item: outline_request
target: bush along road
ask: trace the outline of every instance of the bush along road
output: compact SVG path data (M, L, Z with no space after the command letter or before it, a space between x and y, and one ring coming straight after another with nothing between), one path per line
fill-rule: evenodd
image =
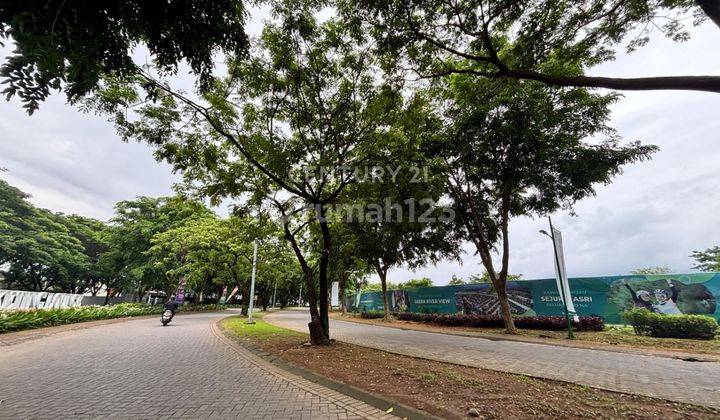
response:
M85 306L68 308L0 311L0 334L10 332L82 322L107 319L148 315L161 314L163 310L163 305L151 305L136 303L124 303L110 306ZM184 305L178 311L209 311L224 310L226 306L218 305Z

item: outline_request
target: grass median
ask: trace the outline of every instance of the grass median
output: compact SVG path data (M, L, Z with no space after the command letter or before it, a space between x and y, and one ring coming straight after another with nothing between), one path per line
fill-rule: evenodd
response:
M235 317L222 320L221 325L226 334L239 341L249 343L294 365L341 382L444 418L465 419L474 409L483 418L659 418L718 418L720 411L712 409L651 398L613 392L556 381L463 366L400 355L344 343L336 342L328 346L307 347L308 335L275 326L254 315L256 324L245 324L245 318Z

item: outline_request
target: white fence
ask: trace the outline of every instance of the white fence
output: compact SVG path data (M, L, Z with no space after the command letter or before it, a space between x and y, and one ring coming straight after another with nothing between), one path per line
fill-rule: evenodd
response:
M0 309L25 309L48 308L60 308L81 306L84 295L78 294L57 293L9 290L0 290Z

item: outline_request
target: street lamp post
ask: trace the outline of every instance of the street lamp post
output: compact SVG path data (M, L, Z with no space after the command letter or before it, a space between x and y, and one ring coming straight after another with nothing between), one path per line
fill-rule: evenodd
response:
M257 254L257 240L254 240L253 245L253 263L251 279L251 286L249 298L248 314L248 318L246 322L248 324L254 324L254 321L252 317L253 311L254 296L255 286L256 270Z
M568 328L568 339L574 339L570 315L568 308L567 301L566 303L567 296L565 292L564 283L562 277L562 273L558 256L558 252L553 231L552 224L550 217L548 217L550 224L551 233L550 234L544 230L540 230L539 232L547 236L551 239L553 246L555 263L558 277L560 278L558 282L560 286L561 300Z

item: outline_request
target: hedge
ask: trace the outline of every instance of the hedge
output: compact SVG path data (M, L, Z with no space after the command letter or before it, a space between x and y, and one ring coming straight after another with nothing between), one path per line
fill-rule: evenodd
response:
M374 319L383 318L384 316L384 312L382 311L369 311L365 312L360 312L360 317L364 319ZM394 317L397 314L393 313Z
M400 320L429 323L444 326L459 326L481 328L504 328L504 322L500 315L456 314L445 314L400 312L393 315ZM522 329L555 330L563 330L567 328L566 318L562 316L519 316L514 318L515 327ZM604 319L594 316L581 316L578 322L573 322L573 328L578 331L602 331L604 327ZM362 318L381 318L383 313L378 311L360 313Z
M163 311L163 305L151 305L135 303L122 303L117 305L105 306L86 306L67 308L0 311L0 333L60 325L87 321L125 317L159 314ZM181 307L179 311L223 310L225 306L213 305L187 305Z
M720 327L715 319L711 317L702 315L669 315L654 313L646 309L636 308L623 313L623 318L631 325L632 325L637 335L646 335L663 338L688 338L709 340L714 338L720 331Z

